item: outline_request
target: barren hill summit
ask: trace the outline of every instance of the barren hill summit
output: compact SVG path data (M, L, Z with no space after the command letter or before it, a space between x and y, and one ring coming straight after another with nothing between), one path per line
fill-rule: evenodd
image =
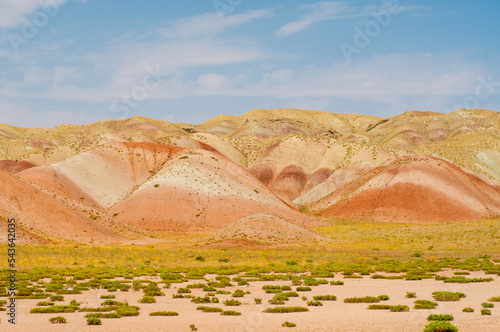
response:
M232 242L242 233L248 242L273 243L272 239L255 233L256 228L268 233L281 227L288 234L281 234L283 241L299 243L298 237L317 238L308 228L325 225L318 216L373 219L390 222L436 222L495 217L500 215L500 113L482 109L460 110L450 113L408 111L388 118L365 115L291 109L256 109L239 116L220 115L202 124L174 123L139 116L115 121L105 120L86 125L60 125L54 128L20 128L0 124L0 181L5 190L0 197L0 220L16 217L27 242L124 242L163 236L170 233L204 232L213 241ZM44 206L32 202L43 202Z

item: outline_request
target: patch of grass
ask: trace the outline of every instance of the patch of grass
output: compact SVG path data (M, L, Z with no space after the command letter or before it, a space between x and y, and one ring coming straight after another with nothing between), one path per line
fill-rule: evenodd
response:
M434 309L438 304L439 303L427 300L417 300L413 303L415 304L414 309Z
M390 305L374 304L370 305L369 305L367 309L372 310L387 310L391 309L392 306Z
M255 305L256 304L261 304L262 303L262 299L260 298L254 298Z
M424 332L458 332L458 328L452 325L450 322L446 321L434 321L425 326Z
M67 323L67 322L65 318L61 316L56 316L58 317L53 317L49 319L49 323L50 322L53 324L63 324Z
M115 312L111 312L109 313L90 313L86 315L85 314L85 318L90 318L94 317L95 318L114 319L120 318L123 317L119 314Z
M323 306L322 302L318 301L308 301L307 304L309 306Z
M236 311L230 310L225 311L221 312L221 315L232 316L237 316L241 315L241 313Z
M447 314L432 314L427 317L428 322L429 321L453 321L454 319L455 318L451 315Z
M222 312L223 310L223 309L216 307L203 306L199 306L195 309L200 310L203 312Z
M498 297L492 297L487 300L490 302L500 302L500 296L496 296Z
M464 293L458 292L438 291L440 292L433 292L432 294L435 300L438 301L458 301L462 298L465 298L466 296Z
M311 291L313 290L309 287L297 287L296 290L298 292L307 291Z
M103 299L115 299L115 295L101 295L100 298Z
M481 315L491 315L491 311L488 309L481 309Z
M334 295L319 295L317 296L313 296L313 299L319 301L336 301L337 299L338 298Z
M330 281L330 284L336 286L340 285L344 285L344 282L342 281Z
M87 319L87 325L101 325L102 323L101 319L96 317L90 317L88 318Z
M494 304L493 303L489 303L485 302L481 304L483 308L494 308Z
M242 304L240 301L234 299L231 299L223 301L224 305L229 306L238 306Z
M295 324L291 322L285 321L282 325L282 327L296 327L296 324Z
M148 315L151 316L176 316L180 315L176 312L170 311L158 311L156 312L152 312Z
M52 302L42 301L43 302L39 302L35 305L38 306L52 306L56 303Z
M148 304L152 303L156 303L156 301L155 297L151 296L143 296L143 298L139 299L138 302L141 303L148 303Z
M467 313L471 313L475 311L476 310L470 307L465 307L467 308L462 309L462 311Z
M295 306L297 307L280 307L268 308L264 310L263 311L263 312L268 313L282 313L301 312L305 312L309 311L309 309L305 307Z
M382 300L378 297L368 296L364 297L358 297L346 298L344 299L344 303L376 303L381 301Z
M55 306L36 308L32 308L29 313L71 313L76 311L76 307L74 306L66 305L63 305L59 306Z
M406 312L410 310L409 306L405 305L394 305L390 307L390 311L393 312Z
M405 297L408 298L416 298L416 293L414 292L407 292Z

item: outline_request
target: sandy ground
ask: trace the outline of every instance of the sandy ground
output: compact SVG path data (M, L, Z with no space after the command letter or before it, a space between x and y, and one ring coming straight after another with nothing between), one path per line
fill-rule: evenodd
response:
M171 295L176 293L178 288L187 284L173 284L172 289L164 289L166 296L158 297L156 304L141 304L136 302L143 296L142 291L115 292L116 300L128 302L141 308L139 316L116 319L102 319L102 326L87 326L84 312L60 314L30 314L29 310L34 307L39 300L17 300L17 314L15 326L8 323L5 311L0 313L0 331L166 331L191 331L190 325L195 324L199 331L285 331L289 329L282 327L282 322L289 321L298 325L292 331L423 331L428 314L452 314L455 318L453 323L461 332L470 331L493 332L500 331L500 303L495 303L491 316L481 316L481 304L493 296L500 296L500 277L494 276L495 281L486 283L446 284L441 281L429 280L416 281L371 279L368 275L361 279L344 279L339 275L327 280L344 280L345 286L322 285L313 287L311 292L298 292L299 296L306 295L310 301L313 295L337 295L337 301L323 301L323 307L308 307L310 312L282 314L263 313L262 310L271 306L266 302L274 295L264 293L261 286L270 284L289 285L295 290L290 281L264 282L251 282L249 287L228 287L224 290L232 291L242 289L252 293L242 298L238 298L243 304L237 307L227 307L222 304L223 300L231 298L231 295L215 295L221 300L220 304L192 304L189 299L173 299ZM457 302L440 302L435 310L413 310L413 299L405 299L406 291L416 292L418 299L433 300L431 293L435 291L449 291L466 293L467 297ZM390 300L380 303L393 305L400 304L410 306L410 311L399 313L382 310L367 310L368 304L349 304L342 302L345 297L384 295L389 295ZM111 294L104 290L92 290L79 295L65 295L65 301L56 304L67 304L74 299L81 303L81 307L98 307L102 301L100 295ZM242 316L222 316L218 313L204 313L195 309L200 305L207 305L241 312ZM180 314L176 317L153 317L148 314L153 311L175 311ZM286 306L308 306L301 298L290 298ZM67 319L67 324L50 324L49 318L60 315ZM201 296L205 294L201 289L192 289L192 295ZM469 306L475 309L475 313L463 313L462 309ZM484 273L478 272L466 277L485 277ZM254 297L263 299L263 304L258 305L254 303ZM193 280L188 283L204 282L201 280ZM452 275L451 271L439 274Z

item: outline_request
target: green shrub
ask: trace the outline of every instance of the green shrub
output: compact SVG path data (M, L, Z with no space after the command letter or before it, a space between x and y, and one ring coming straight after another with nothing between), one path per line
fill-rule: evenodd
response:
M298 291L311 291L313 290L309 287L297 287L296 290L296 291L300 292Z
M181 294L182 293L191 293L191 290L188 288L179 288L177 292L177 293Z
M406 312L410 310L409 306L403 305L394 305L390 307L390 311L393 312Z
M296 327L296 324L295 324L291 322L285 321L282 325L282 327Z
M228 295L232 293L229 291L220 290L216 291L216 294L219 294Z
M417 300L413 303L415 304L414 309L433 309L439 304L437 303L432 301L426 300Z
M290 286L286 285L285 285L281 287L281 290L284 291L290 291L292 290Z
M85 318L119 318L123 317L119 314L115 312L110 312L112 313L92 313L85 315Z
M209 303L211 302L210 297L206 296L204 297L195 297L191 299L191 302L198 304L201 303Z
M103 299L115 299L115 295L101 295L100 298Z
M58 317L53 317L49 319L50 322L54 324L65 324L67 322L65 318L61 316L56 316Z
M275 308L270 308L263 310L263 312L268 313L282 313L301 312L305 312L309 311L309 309L304 307L273 307Z
M101 319L100 319L96 317L89 317L87 320L87 325L101 325L102 323Z
M203 312L222 312L223 310L223 309L216 307L200 306L199 306L195 309L200 310Z
M151 296L142 296L144 297L137 301L140 303L156 303L156 301L155 297Z
M225 300L223 303L227 306L237 306L241 305L241 302L237 300L233 299L229 299L231 300Z
M491 311L488 309L481 309L481 315L491 315Z
M360 298L358 297L346 298L344 299L344 303L373 303L380 302L380 299L377 297L368 296Z
M262 299L260 298L254 298L255 304L261 304L262 303Z
M51 301L64 301L64 297L60 295L50 295L49 297Z
M434 321L429 324L425 326L424 332L458 332L458 328L452 325L450 322L446 321Z
M428 322L429 321L453 321L454 319L455 318L451 315L447 314L432 314L427 317Z
M53 302L41 301L43 302L39 302L35 305L38 306L50 306L54 305L54 302Z
M470 307L467 307L462 310L464 312L471 313L475 311L476 310Z
M308 301L307 304L309 306L323 306L322 302L318 301Z
M373 304L371 305L369 305L367 309L374 310L387 310L391 309L391 307L393 306L389 305Z
M414 292L407 292L406 294L406 298L416 298L416 293Z
M68 313L77 311L75 306L64 305L60 305L62 306L55 306L36 308L32 308L29 313Z
M195 326L195 324L191 324L190 327L191 331L197 331L198 330ZM183 157L181 158L179 159L181 159L185 158ZM187 158L187 157L188 156L184 157Z
M232 295L232 297L244 297L245 293L243 290L237 289Z
M217 297L213 297L211 300L211 303L219 303L219 299Z
M485 302L481 304L483 308L494 308L494 304L493 303L489 303Z
M241 314L241 313L236 311L230 310L226 311L221 312L221 315L236 316L242 315Z
M387 295L380 295L376 298L379 299L381 301L385 301L389 300L389 296Z
M498 297L492 297L489 299L487 300L490 302L500 302L500 296L496 296Z
M317 296L313 296L313 299L319 301L336 301L337 299L337 297L333 295L319 295Z
M330 281L330 284L333 285L344 285L344 282L342 281Z
M139 314L139 307L135 306L132 306L126 305L124 306L117 306L116 309L117 313L121 315L122 316L138 316Z
M432 294L435 300L438 301L458 301L462 298L464 298L467 296L463 293L459 292L454 292L456 293L446 291L443 291L439 292L433 292Z
M180 315L176 312L170 311L158 311L156 312L152 312L148 315L151 316L176 316Z

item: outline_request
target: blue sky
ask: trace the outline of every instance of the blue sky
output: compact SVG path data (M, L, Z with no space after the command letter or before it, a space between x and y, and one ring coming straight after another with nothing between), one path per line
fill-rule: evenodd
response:
M387 117L410 110L450 112L460 108L485 108L500 111L500 2L495 0L476 1L458 0L429 1L425 0L304 1L284 0L271 1L251 0L146 1L119 0L0 0L0 123L29 127L53 127L61 123L84 124L105 119L116 119L138 115L176 122L200 123L220 114L240 115L254 108L292 108L313 109L338 113L358 113Z

